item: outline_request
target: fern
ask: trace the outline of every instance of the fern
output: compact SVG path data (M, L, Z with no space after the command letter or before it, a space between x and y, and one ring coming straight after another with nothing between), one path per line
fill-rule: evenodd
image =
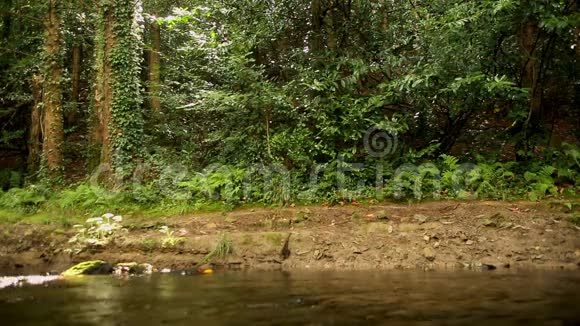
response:
M25 189L19 188L14 188L3 194L0 198L0 207L4 208L13 209L27 213L33 213L39 208L41 204L45 203L48 199L35 187L33 186Z
M57 202L60 207L65 210L78 210L87 211L93 213L99 213L106 209L117 209L129 203L130 201L130 194L125 192L113 192L109 191L104 188L87 184L81 184L75 188L63 191L58 197Z
M536 173L530 172L528 171L524 173L524 179L528 182L529 198L534 201L545 196L547 194L557 194L557 189L553 176L557 169L552 166L544 166Z
M443 168L446 171L453 171L457 169L459 160L455 157L450 155L444 154L440 156L442 160Z

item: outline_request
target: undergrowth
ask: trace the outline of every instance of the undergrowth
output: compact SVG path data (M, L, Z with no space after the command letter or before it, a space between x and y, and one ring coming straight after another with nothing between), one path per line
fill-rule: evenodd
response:
M580 176L578 162L578 150L572 148L555 156L554 164L541 163L489 162L479 156L475 163L465 164L454 156L442 155L436 161L422 160L419 153L412 157L414 164L403 164L396 168L383 162L379 171L373 164L367 164L367 168L357 168L338 161L319 166L315 171L287 171L277 166L264 167L222 166L218 168L211 167L201 172L172 179L171 175L162 176L148 183L130 184L121 189L112 190L87 182L58 191L42 185L32 185L22 188L13 188L5 192L0 192L0 223L16 223L22 221L47 224L67 224L69 219L101 215L111 210L126 215L138 215L148 218L186 214L196 211L208 211L229 210L239 207L327 203L332 204L354 201L362 202L388 199L410 201L449 199L537 200L549 198L576 197L580 189ZM383 181L382 186L376 187L379 174Z

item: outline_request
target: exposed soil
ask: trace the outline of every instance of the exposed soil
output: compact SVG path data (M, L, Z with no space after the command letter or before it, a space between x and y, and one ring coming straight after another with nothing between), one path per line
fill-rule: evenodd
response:
M4 226L0 234L0 274L59 272L78 262L91 259L101 259L113 263L134 261L153 264L156 268L194 269L212 249L223 233L232 241L233 253L215 264L232 268L276 269L324 269L347 270L382 269L452 269L461 268L480 269L533 268L551 269L555 268L576 269L580 266L580 229L570 223L568 209L559 203L499 202L454 202L450 201L408 205L400 204L387 204L359 207L310 207L245 210L222 213L198 214L165 219L161 222L141 221L132 223L131 217L124 217L128 232L105 248L94 248L72 256L65 251L72 246L67 241L74 233L73 229L63 230L55 227L26 225ZM158 231L161 225L166 225L185 241L170 248L161 248L165 235ZM285 260L282 253L288 234L290 256Z

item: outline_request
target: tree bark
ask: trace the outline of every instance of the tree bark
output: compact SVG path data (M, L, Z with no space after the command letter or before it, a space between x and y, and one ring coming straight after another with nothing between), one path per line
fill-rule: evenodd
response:
M93 162L92 167L96 167L97 163L111 165L109 128L108 128L111 118L110 108L111 108L113 92L112 87L112 70L110 60L111 51L114 44L114 39L113 30L114 18L110 10L106 11L103 6L99 6L98 9L101 24L98 28L95 42L97 50L96 63L97 67L96 78L94 111L94 118L91 141L91 146L99 156L92 158Z
M580 26L577 26L575 29L576 42L575 47L575 51L578 58L580 61ZM572 12L577 14L580 10L580 0L571 0L573 1Z
M30 174L37 172L40 165L40 161L42 148L41 137L42 137L41 130L42 117L41 113L42 107L42 77L38 75L34 75L31 82L33 99L33 105L31 111L31 115L29 135L28 146L28 150L27 169Z
M143 129L141 82L141 65L142 49L141 28L139 24L140 8L140 0L115 0L101 2L98 7L98 26L95 43L97 50L96 62L97 66L97 72L95 92L95 124L93 132L93 142L96 151L100 153L99 180L107 186L119 186L113 182L125 180L133 171L135 161L139 156L141 149Z
M61 174L62 162L62 155L61 151L64 140L62 104L61 75L61 70L59 65L60 39L60 19L57 12L57 0L50 0L48 6L48 11L46 15L44 24L45 32L44 52L46 57L42 99L44 107L43 132L43 152L47 167L51 177L56 178Z
M159 118L161 114L160 87L161 89L161 59L160 55L161 47L161 29L159 24L154 20L151 24L151 36L152 40L151 45L151 50L149 53L149 86L150 106L155 117Z
M322 6L321 0L311 0L311 7L310 5L311 13L311 17L312 29L310 38L309 42L310 50L314 52L319 51L322 47L322 29L324 18L324 14Z
M75 44L73 48L72 57L71 82L71 109L67 116L67 126L73 126L77 123L78 117L78 111L80 88L81 67L82 59L82 44Z
M541 66L539 46L540 46L538 22L532 18L527 18L522 24L519 34L520 44L520 51L524 61L522 69L522 87L530 90L530 105L528 118L526 125L535 129L540 127L542 120L543 114L542 110L543 92L540 80L540 72ZM524 1L524 5L527 5L527 1Z

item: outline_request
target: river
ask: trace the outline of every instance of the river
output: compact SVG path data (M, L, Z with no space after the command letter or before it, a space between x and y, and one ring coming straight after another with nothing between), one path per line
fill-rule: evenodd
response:
M398 325L424 324L457 325L528 324L577 325L580 321L580 272L515 272L511 273L483 272L254 272L229 272L204 275L157 274L139 277L90 276L78 278L55 280L46 284L10 286L0 289L0 324L7 325L252 325Z

